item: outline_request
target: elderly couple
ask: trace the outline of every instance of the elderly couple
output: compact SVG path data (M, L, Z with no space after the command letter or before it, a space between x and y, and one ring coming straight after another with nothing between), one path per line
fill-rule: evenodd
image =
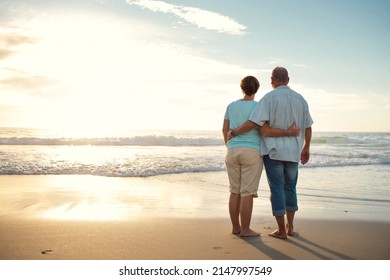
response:
M260 179L264 163L271 194L272 212L279 228L268 234L276 238L284 239L294 234L293 225L295 213L298 209L296 187L298 176L298 163L307 164L310 154L311 128L313 121L310 115L307 103L303 97L288 86L289 80L288 71L282 67L277 67L272 71L271 82L273 90L265 95L259 102L254 101L254 97L260 86L258 80L252 76L247 76L242 80L240 85L244 98L233 102L228 105L224 116L223 131L224 140L227 147L227 152L225 161L230 185L229 211L232 224L232 233L244 237L260 235L250 228L253 205L253 198L257 196ZM285 221L286 214L287 224Z

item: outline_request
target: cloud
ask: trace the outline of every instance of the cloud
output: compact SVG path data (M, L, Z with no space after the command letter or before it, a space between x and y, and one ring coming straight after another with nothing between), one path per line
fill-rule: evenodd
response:
M247 27L239 23L233 19L223 15L213 12L193 7L182 6L170 4L163 1L151 0L127 0L127 3L131 5L136 5L150 10L156 12L170 13L175 15L185 21L198 27L203 29L212 30L222 33L226 33L232 35L242 35L246 33L244 31Z
M14 32L10 33L0 34L0 60L4 59L16 53L15 48L20 45L27 44L32 44L36 42L36 39L21 35Z
M28 37L26 36L20 35L16 33L13 33L9 34L1 34L0 37L0 44L7 46L14 46L26 43L34 43L36 40L33 38Z
M12 55L14 52L8 49L0 49L0 60L4 59Z
M367 107L367 100L358 95L332 91L326 90L321 88L317 88L309 87L303 84L293 83L290 87L303 95L309 104L313 111L321 113L344 112L354 111L358 109L363 109Z
M15 76L8 78L4 79L0 79L0 86L7 90L12 90L24 92L32 92L33 95L45 95L45 92L48 87L52 86L55 82L45 77L35 75L33 76Z
M301 68L308 68L308 65L300 63L294 63L296 64L292 64L295 66Z

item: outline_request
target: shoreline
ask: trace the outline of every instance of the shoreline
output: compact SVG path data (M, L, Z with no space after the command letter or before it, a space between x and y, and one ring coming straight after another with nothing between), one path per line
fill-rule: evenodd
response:
M312 207L304 208L297 215L295 226L296 235L286 240L280 240L266 235L277 225L270 213L269 201L262 196L256 200L251 227L260 233L260 237L241 238L231 233L231 227L227 209L227 191L225 183L226 173L210 174L199 173L165 175L149 178L113 178L79 175L0 175L0 260L172 260L242 260L246 259L281 260L390 260L390 241L386 238L390 228L390 221L368 220L353 211L347 213L341 209L331 211L318 209L319 215L313 219Z

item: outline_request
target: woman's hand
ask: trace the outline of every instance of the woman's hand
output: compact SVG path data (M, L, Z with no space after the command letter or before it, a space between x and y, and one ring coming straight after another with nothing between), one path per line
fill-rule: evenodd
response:
M295 121L289 128L288 130L289 134L290 137L294 137L299 135L300 131L300 129L296 126Z

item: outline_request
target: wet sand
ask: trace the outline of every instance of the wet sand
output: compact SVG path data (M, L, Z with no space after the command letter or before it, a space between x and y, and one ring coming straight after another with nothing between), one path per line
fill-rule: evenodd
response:
M270 215L267 203L255 206L252 228L260 233L259 237L242 238L232 234L226 206L227 198L225 190L219 190L217 185L224 183L217 180L215 188L202 188L202 182L191 182L193 178L185 184L173 176L161 178L111 178L88 176L73 176L51 175L49 176L0 176L0 259L7 260L246 260L390 260L390 242L387 237L390 230L390 224L386 221L371 221L345 217L337 218L319 216L316 220L297 215L295 229L296 235L285 240L281 240L270 237L266 234L274 229L275 221Z

